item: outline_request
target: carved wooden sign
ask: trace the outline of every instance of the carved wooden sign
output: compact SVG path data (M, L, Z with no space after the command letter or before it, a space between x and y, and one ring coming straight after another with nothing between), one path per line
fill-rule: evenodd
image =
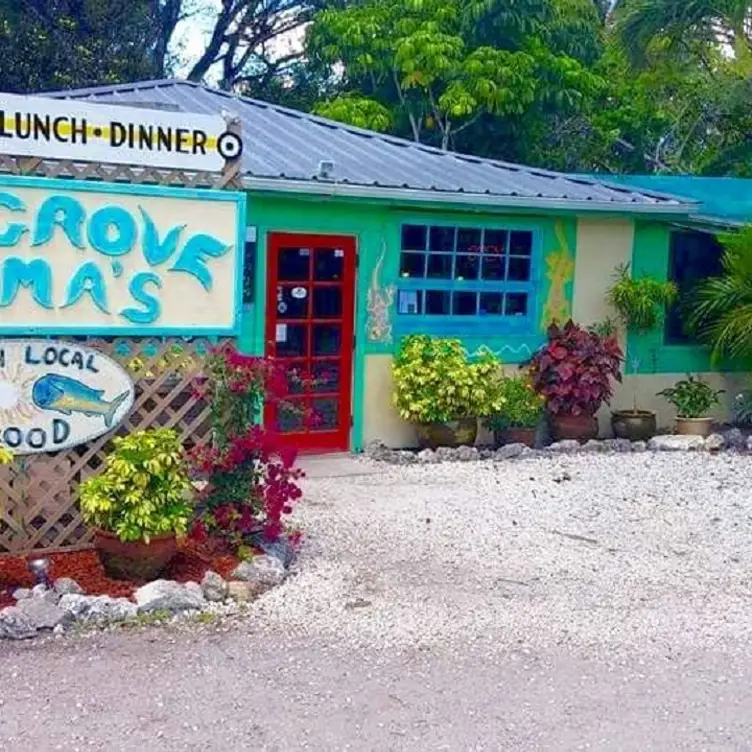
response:
M55 452L85 443L116 428L132 408L134 400L134 385L129 376L120 365L98 351L74 343L40 340L0 339L0 442L16 454L31 454L43 452Z

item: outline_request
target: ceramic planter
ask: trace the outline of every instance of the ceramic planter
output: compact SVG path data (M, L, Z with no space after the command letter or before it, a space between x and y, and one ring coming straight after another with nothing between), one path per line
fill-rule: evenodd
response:
M576 440L582 442L597 438L598 432L598 423L596 417L591 415L584 415L576 416L560 414L549 418L552 437L554 441L571 440Z
M657 421L655 412L644 410L621 410L612 412L611 419L611 424L615 437L621 439L627 439L631 441L646 441L655 436L657 432Z
M713 418L689 418L677 417L676 422L676 427L678 435L694 435L703 437L707 437L712 433L713 423Z
M507 444L520 443L532 448L535 444L537 432L537 428L510 428L499 431L494 431L494 441L497 448Z
M106 573L112 578L136 581L147 581L155 579L168 565L177 552L177 543L175 534L152 538L148 544L143 541L122 542L115 534L108 531L96 530L94 536L95 547Z
M478 429L478 423L476 418L466 418L444 423L417 424L416 429L419 447L423 449L427 448L434 449L441 447L455 447L469 445L473 445L476 441Z

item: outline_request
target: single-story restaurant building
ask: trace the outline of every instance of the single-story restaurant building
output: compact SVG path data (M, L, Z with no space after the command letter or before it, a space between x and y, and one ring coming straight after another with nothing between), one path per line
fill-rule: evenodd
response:
M270 353L315 377L309 393L296 395L323 417L316 427L282 422L303 449L317 451L359 450L376 438L394 447L413 443L412 428L401 421L392 406L391 362L401 337L414 332L460 337L470 354L488 348L509 365L525 361L543 342L549 322L570 319L589 326L611 316L604 298L618 264L629 264L638 272L676 281L683 288L717 269L719 254L714 232L735 222L703 213L701 202L658 186L568 175L443 151L182 81L166 80L53 93L48 97L185 112L188 125L192 114L231 113L241 119L243 135L242 179L247 198L242 311L238 334L241 350L254 354ZM662 332L626 336L626 381L617 394L615 406L631 406L635 388L642 407L657 409L661 425L668 425L673 415L656 393L688 372L705 374L733 394L740 380L728 370L713 372L707 351L687 338L673 313Z

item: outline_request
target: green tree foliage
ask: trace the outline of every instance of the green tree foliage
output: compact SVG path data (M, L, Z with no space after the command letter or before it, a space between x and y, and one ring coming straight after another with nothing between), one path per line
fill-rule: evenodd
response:
M152 78L153 66L150 56L153 24L149 3L144 0L25 0L0 0L0 80L3 90L13 92L30 92Z
M537 110L542 116L551 105L564 110L576 110L582 101L602 84L580 60L546 44L555 33L562 33L561 47L565 46L565 23L544 32L546 21L555 18L547 0L531 0L515 4L491 0L365 0L339 8L327 8L315 16L308 35L308 52L314 64L341 71L341 90L346 96L316 108L346 122L362 124L365 113L377 111L365 102L379 103L379 120L383 123L387 111L396 131L420 142L435 144L445 149L458 144L458 136L485 117L520 119ZM588 7L594 23L598 20L591 2Z

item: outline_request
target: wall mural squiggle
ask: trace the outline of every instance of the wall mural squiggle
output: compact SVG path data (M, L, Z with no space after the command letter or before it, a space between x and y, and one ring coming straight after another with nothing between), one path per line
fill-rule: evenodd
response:
M474 358L489 354L498 357L503 361L505 355L524 360L533 356L533 351L528 344L524 343L518 346L503 345L498 349L494 349L484 345L479 346L476 350L472 352L466 351L470 357Z
M547 268L546 276L550 282L549 294L543 307L541 318L541 330L545 332L552 322L566 322L571 316L571 303L566 294L566 285L572 281L575 267L574 258L570 250L562 221L556 221L554 229L559 248L548 254L545 260Z
M384 261L387 253L387 248L385 240L382 244L382 252L374 267L367 295L367 337L369 342L388 344L393 343L393 328L391 318L391 314L396 292L396 285L390 285L382 286L381 279Z

